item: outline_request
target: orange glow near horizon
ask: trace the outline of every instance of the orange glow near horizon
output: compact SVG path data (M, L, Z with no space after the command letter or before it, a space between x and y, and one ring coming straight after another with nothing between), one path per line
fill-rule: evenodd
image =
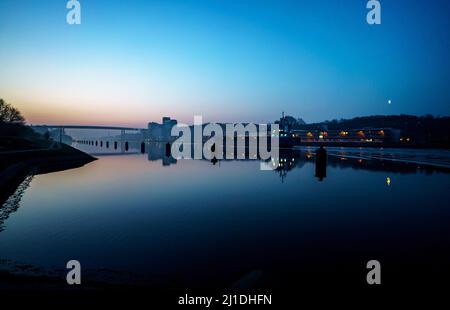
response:
M27 124L43 124L54 125L58 124L75 125L112 125L121 126L142 127L146 127L149 121L158 120L162 119L162 115L141 113L132 111L118 114L112 113L106 109L96 109L94 104L93 108L76 109L75 106L71 107L56 107L52 105L35 105L31 106L26 104L16 104L15 106L19 109L26 119Z
M46 97L42 96L21 95L13 94L2 98L20 111L25 118L27 124L40 125L80 125L119 126L145 128L149 122L161 122L163 117L166 116L176 119L179 123L192 124L195 115L202 115L204 123L209 122L255 122L270 123L272 119L262 120L237 119L232 109L226 113L218 111L202 114L204 104L195 104L187 100L185 104L181 104L172 100L157 100L153 102L140 98L130 98L129 103L125 104L118 99L112 101L107 98L93 98L97 100L90 100L84 96L67 96L67 99L55 93ZM176 106L176 112L173 111Z

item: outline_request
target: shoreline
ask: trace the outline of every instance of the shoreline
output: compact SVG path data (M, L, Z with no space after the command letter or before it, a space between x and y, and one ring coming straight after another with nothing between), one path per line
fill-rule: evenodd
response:
M23 181L29 174L42 174L76 168L83 166L98 159L92 156L67 145L59 145L59 148L49 149L40 149L14 152L0 153L0 158L3 168L0 172L0 208L9 197Z

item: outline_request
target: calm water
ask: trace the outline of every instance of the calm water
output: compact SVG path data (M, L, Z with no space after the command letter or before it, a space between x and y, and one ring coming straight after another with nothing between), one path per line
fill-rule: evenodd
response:
M215 165L205 160L160 160L157 153L99 156L99 160L77 169L35 176L25 190L16 210L4 215L0 227L0 258L44 268L64 269L67 260L78 259L84 269L98 275L107 270L117 271L117 276L156 285L195 286L228 285L255 271L278 284L308 272L343 270L357 273L369 259L379 259L388 268L417 268L422 272L444 270L449 258L450 240L450 173L419 165L333 156L329 156L326 176L321 182L315 175L314 155L305 150L298 154L287 154L285 166L279 171L260 171L259 161L221 161Z

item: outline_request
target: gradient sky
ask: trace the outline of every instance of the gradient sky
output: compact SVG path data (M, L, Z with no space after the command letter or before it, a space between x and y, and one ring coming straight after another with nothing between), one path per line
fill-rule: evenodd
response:
M277 119L282 111L310 122L372 114L422 114L450 115L450 90L449 29L450 1L422 1L382 0L382 24L374 27L366 23L366 0L290 1L185 0L143 1L81 0L82 25L66 25L66 0L0 0L0 97L19 108L30 123L96 124L145 126L148 121L159 121L164 114L192 124L194 114L203 115L205 121L238 121L267 122Z

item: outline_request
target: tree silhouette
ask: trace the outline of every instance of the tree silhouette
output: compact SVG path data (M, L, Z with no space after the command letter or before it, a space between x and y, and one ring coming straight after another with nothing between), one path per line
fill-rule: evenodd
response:
M0 122L9 123L15 123L22 124L25 122L25 118L21 115L20 111L4 101L3 99L0 99Z

